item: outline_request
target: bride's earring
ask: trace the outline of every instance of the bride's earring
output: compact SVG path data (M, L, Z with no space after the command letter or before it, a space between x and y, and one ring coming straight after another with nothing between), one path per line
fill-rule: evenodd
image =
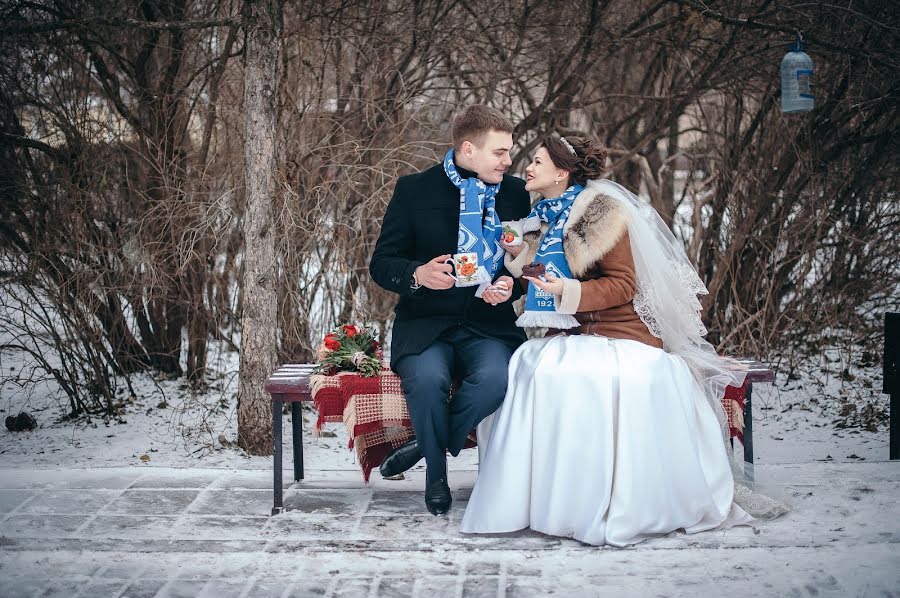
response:
M557 185L560 184L561 179L558 175L555 180L555 184Z

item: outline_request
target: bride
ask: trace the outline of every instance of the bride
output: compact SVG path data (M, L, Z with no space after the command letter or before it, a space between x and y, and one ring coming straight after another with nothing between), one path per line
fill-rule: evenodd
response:
M542 196L527 219L514 224L523 227L525 244L507 248L506 268L529 286L524 311L517 324L550 329L544 338L528 341L515 352L509 366L509 387L501 409L477 430L482 458L478 477L462 522L463 533L501 533L527 528L596 545L624 546L679 530L691 533L753 521L751 516L735 502L735 486L725 445L724 418L720 402L727 385L741 386L744 376L739 367L718 355L705 339L697 295L707 292L681 247L656 212L626 189L600 177L607 152L585 138L554 135L544 139L527 170L527 189Z

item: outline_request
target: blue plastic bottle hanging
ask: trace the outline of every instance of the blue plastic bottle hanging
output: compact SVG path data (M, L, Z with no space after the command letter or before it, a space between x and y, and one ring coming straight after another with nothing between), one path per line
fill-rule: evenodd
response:
M803 50L802 37L798 34L796 42L790 46L790 51L784 57L781 63L782 101L782 112L787 113L805 112L813 109L814 105L812 90L813 61Z

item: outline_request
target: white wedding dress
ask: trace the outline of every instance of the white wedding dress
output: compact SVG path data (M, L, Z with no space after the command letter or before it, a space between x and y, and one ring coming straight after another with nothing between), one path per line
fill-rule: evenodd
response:
M734 501L735 486L718 419L682 358L637 341L583 335L558 336L528 341L515 352L509 365L509 388L501 409L479 427L480 472L463 519L462 533L502 533L528 528L551 535L573 538L588 544L624 546L680 530L691 533L753 521Z

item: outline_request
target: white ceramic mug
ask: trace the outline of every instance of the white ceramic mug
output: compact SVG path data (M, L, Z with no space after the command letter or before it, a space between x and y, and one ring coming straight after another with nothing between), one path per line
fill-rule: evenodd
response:
M454 254L451 258L444 261L453 266L454 272L448 273L456 282L456 286L462 287L480 284L478 271L479 267L478 254L475 252L463 252Z
M502 222L502 233L501 240L504 245L513 247L521 245L523 243L524 225L524 220L512 221Z

